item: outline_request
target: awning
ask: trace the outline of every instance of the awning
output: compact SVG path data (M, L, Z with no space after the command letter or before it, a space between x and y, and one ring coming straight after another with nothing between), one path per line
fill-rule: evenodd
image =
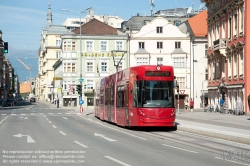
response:
M229 89L232 88L243 88L244 86L244 84L234 84L230 85L226 85L225 87Z
M211 90L218 89L218 86L215 86L211 87L207 87L208 90Z

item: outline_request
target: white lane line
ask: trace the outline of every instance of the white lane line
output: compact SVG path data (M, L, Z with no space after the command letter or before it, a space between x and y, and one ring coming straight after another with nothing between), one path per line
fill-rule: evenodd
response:
M3 121L7 119L9 117L7 116L0 122L0 126L3 122Z
M120 164L124 166L132 166L130 165L116 159L109 156L103 156L111 160Z
M0 114L3 115L7 115L5 114Z
M53 113L47 113L50 114L55 114Z
M49 123L52 123L50 120Z
M54 125L51 125L55 128L58 128Z
M13 115L17 115L15 114L10 114Z
M67 114L72 114L70 113L64 113Z
M61 118L67 119L69 118L63 117Z
M194 153L200 153L198 152L197 152L185 149L172 146L164 144L161 145L165 146L177 149L189 152Z
M66 135L64 132L60 131L59 131L62 135Z
M63 114L61 113L56 113L59 114Z
M137 138L144 140L148 140L142 137L137 136L123 131L110 127L100 123L101 122L97 122L92 120L92 122L94 122L95 123L103 126L111 129L117 131L131 136ZM79 117L87 120L89 119L84 117L83 117Z
M87 146L82 144L77 141L74 141L75 143L85 148L89 148Z
M40 115L44 115L44 113L39 113Z
M238 164L242 165L249 166L249 164L241 163L236 161L226 160L222 158L218 157L214 157L214 158L226 161Z

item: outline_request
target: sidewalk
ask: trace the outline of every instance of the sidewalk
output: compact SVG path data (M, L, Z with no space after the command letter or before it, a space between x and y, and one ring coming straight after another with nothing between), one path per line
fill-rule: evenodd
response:
M238 116L230 114L225 114L210 112L203 112L202 110L198 109L191 113L192 112L185 113L184 110L180 110L180 114L176 115L177 130L189 132L206 136L237 142L241 143L248 144L250 145L250 116L244 115Z

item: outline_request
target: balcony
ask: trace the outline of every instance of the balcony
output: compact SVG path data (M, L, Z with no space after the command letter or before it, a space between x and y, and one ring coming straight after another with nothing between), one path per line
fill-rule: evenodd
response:
M224 53L227 45L226 40L227 39L218 39L214 41L213 42L213 50L215 51L219 50L218 51L222 52L223 55Z

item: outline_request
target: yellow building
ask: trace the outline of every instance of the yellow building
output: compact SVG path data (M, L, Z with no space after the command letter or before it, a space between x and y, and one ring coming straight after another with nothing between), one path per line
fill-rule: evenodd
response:
M31 91L31 86L29 81L25 81L21 83L20 84L20 94L30 93Z

